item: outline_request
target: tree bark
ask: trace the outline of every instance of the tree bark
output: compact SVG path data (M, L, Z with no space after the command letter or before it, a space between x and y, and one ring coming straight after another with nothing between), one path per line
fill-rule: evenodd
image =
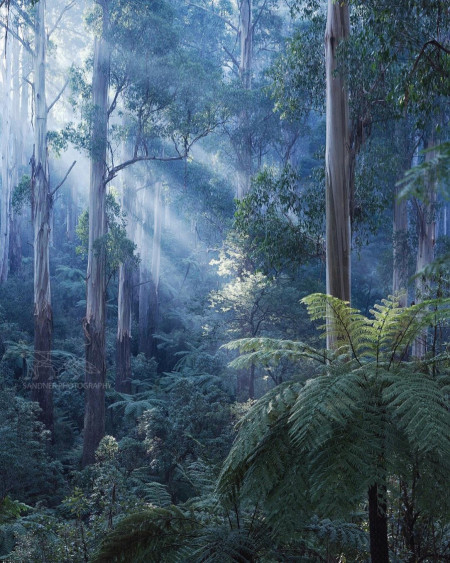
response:
M52 330L52 315L50 281L49 252L51 198L49 191L48 172L47 134L46 77L46 44L45 21L45 0L40 0L37 6L35 25L34 91L35 119L34 154L32 164L32 218L34 234L34 353L32 399L38 402L42 410L42 419L49 430L53 431L53 370L51 360Z
M427 189L427 201L421 204L416 200L418 244L416 262L416 279L415 294L416 302L420 302L429 297L430 285L430 281L426 274L421 273L434 259L434 250L436 235L435 207L436 203L436 187L433 182L429 182ZM423 358L427 351L427 334L425 330L414 342L412 354L418 358ZM435 151L432 150L426 153L425 160L429 161L435 158ZM427 142L426 148L431 149L434 145L434 139L430 138Z
M0 231L1 235L0 254L0 284L7 280L9 272L9 259L11 208L12 186L12 166L13 148L12 115L12 62L11 58L12 44L12 39L9 35L6 44L6 54L2 58L2 96L3 100L2 109L2 137L1 152L2 168L1 172L2 178L2 184L0 204Z
M326 178L326 290L328 294L346 301L350 301L351 293L351 238L350 215L350 157L349 152L350 142L348 93L344 78L337 72L337 51L340 43L349 37L350 29L348 3L328 0L328 11L325 38L326 80L326 152L325 156ZM329 335L327 341L328 348L334 347L334 340Z
M102 36L95 39L92 93L94 111L92 128L89 206L89 235L87 281L87 297L86 316L83 322L86 354L84 435L82 464L85 466L95 461L95 452L104 433L105 423L105 394L106 382L105 337L106 308L105 249L103 241L107 232L106 217L106 163L107 141L107 100L109 80L110 58L106 38L109 20L108 4L105 0L101 3L102 13Z
M393 294L402 294L400 306L405 307L407 303L407 296L406 292L408 280L408 259L409 255L408 234L408 225L407 200L398 201L399 188L395 190L394 203L393 232Z
M149 290L150 294L149 299L149 347L152 356L156 356L157 350L154 335L157 331L159 323L159 290L160 270L161 252L162 226L164 211L161 196L161 190L162 186L161 182L157 182L155 186L154 203L154 221L152 251L151 274L151 282L149 285Z
M150 358L152 353L149 338L150 331L149 326L150 291L148 287L151 281L151 267L150 244L149 236L147 230L147 210L150 206L147 186L151 183L148 176L146 188L141 191L141 201L138 207L137 212L143 211L143 214L139 213L139 222L137 226L137 232L138 248L141 260L139 267L139 352L144 353L147 358Z
M116 376L115 387L116 391L130 394L132 390L131 383L132 374L131 369L131 333L133 286L133 266L129 259L120 265L119 274L118 315L118 325L116 347ZM127 188L125 178L125 171L121 171L121 200L122 208L127 214L127 236L130 240L134 240L135 228L134 220L135 210L135 192ZM122 146L122 154L124 154L125 145Z
M252 68L253 34L252 7L252 0L241 0L239 7L239 17L240 23L239 28L240 50L239 75L244 91L250 91L252 87ZM251 132L249 126L249 111L246 109L241 112L239 119L239 124L243 134L238 152L238 178L237 195L238 199L242 199L248 193L251 184L252 168L252 143Z
M131 330L132 292L132 267L128 261L120 265L119 274L118 316L118 326L116 346L116 376L115 387L116 391L130 394L132 389L131 386L131 354L130 350Z
M389 563L389 554L387 528L386 505L380 502L378 491L378 486L375 484L370 487L368 492L369 512L369 525L370 545L371 563Z

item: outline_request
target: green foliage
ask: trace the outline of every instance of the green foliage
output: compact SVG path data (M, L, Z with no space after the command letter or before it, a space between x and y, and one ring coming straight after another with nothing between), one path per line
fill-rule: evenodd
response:
M108 231L106 235L100 239L94 240L94 252L100 253L103 248L106 253L107 275L108 280L117 272L121 263L128 261L136 268L139 262L139 257L135 254L136 244L126 237L126 214L121 210L114 194L110 191L107 195L106 200L106 212ZM77 252L87 258L89 239L89 214L87 209L80 216L76 231L81 243L77 248Z
M0 431L2 438L0 446L0 500L8 496L16 500L27 503L35 502L37 498L46 499L48 503L54 503L61 494L61 468L59 463L50 459L48 452L49 433L38 420L38 406L20 397L15 397L11 391L5 390L0 390L0 406L3 414L0 424Z
M405 362L407 349L424 328L449 317L449 300L435 300L401 309L394 297L375 305L370 319L333 297L316 294L304 299L311 320L326 320L320 331L337 339L337 347L334 351L316 350L302 343L260 338L240 340L227 346L233 348L239 347L245 356L233 363L238 367L259 361L268 364L287 356L295 362L300 378L276 387L258 401L241 421L238 436L224 465L219 479L218 490L225 502L234 503L238 497L260 499L273 526L291 535L315 513L324 518L350 518L363 500L370 484L383 484L387 478L409 479L407 467L414 461L424 473L420 480L424 491L431 476L433 485L443 486L443 472L450 470L450 416L446 391L448 357L445 352L424 362L413 359ZM434 505L432 516L446 518L450 509L450 499L446 497L439 509ZM318 368L315 376L302 383L301 374L312 361ZM426 496L416 497L417 510L426 510Z
M408 170L398 184L402 189L400 194L400 198L416 197L428 204L430 184L436 186L437 191L447 198L450 196L449 186L450 172L450 142L444 142L436 146L423 151L423 154L430 153L434 155L431 159L425 160L420 164Z
M247 255L265 272L294 269L304 262L321 252L322 240L322 229L317 230L314 226L321 226L321 219L311 217L304 195L300 193L299 178L292 168L287 166L278 172L271 168L265 168L253 179L251 192L242 200L237 202L234 227L242 238L246 237Z
M14 187L12 198L12 206L15 212L16 213L20 213L25 205L31 205L31 177L28 175L23 175L18 185Z

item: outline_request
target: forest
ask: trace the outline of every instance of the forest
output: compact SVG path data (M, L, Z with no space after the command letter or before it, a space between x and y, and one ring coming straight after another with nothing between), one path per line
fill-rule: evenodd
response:
M0 153L0 560L10 562L353 563L450 562L450 7L444 0L1 0L0 5Z

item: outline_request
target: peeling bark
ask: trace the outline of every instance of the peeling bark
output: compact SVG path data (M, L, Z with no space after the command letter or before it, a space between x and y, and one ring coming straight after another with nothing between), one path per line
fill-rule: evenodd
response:
M132 266L126 262L120 265L119 276L118 317L118 327L116 345L116 372L115 389L120 392L127 393L131 393L131 354L130 350L131 330L132 292Z
M433 181L428 183L427 190L427 201L420 205L416 200L418 245L416 260L416 276L415 294L416 302L418 303L429 297L430 287L430 280L425 274L421 273L434 259L434 250L436 238L436 220L435 216L436 198L436 187ZM423 358L427 351L427 332L425 331L414 341L412 355L418 358ZM435 158L435 151L432 150L426 153L425 160L429 161ZM433 137L427 143L427 149L431 148L435 145Z
M0 206L0 283L4 282L8 279L9 269L10 225L11 218L12 176L12 162L14 150L13 142L12 119L12 59L11 55L12 45L12 41L9 35L6 44L7 54L2 57L2 96L3 100L2 107L2 136L1 153L2 169L1 171L2 183Z
M52 331L52 315L50 281L49 254L51 198L49 191L48 176L47 131L46 78L46 44L45 21L45 0L40 0L37 6L35 25L34 86L35 135L34 137L35 149L32 161L32 220L34 231L34 352L32 399L38 402L42 410L42 419L48 429L53 430L53 371L51 359Z
M86 316L83 322L86 354L84 435L82 464L85 466L95 461L95 452L104 434L105 422L105 390L106 384L105 339L106 306L105 249L102 241L107 232L106 215L106 161L107 139L107 100L109 80L110 57L106 39L109 17L107 0L101 3L103 22L102 36L95 39L92 93L94 111L92 131L90 184L89 201L89 235L87 281L87 297Z

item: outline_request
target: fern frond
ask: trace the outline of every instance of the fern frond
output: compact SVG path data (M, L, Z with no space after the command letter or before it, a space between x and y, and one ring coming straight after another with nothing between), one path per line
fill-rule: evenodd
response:
M383 358L390 363L397 363L404 360L410 347L415 339L420 335L423 330L440 322L450 317L450 299L431 299L403 308L399 306L398 298L391 296L387 299L382 301L382 305L375 305L371 312L374 316L373 326L377 335L376 345L378 353L377 358Z
M266 366L273 365L277 365L281 360L286 359L292 362L296 362L304 359L316 361L325 364L329 358L326 350L318 350L308 345L301 342L289 340L282 340L265 337L260 337L256 338L247 338L231 341L221 347L230 350L239 350L241 355L230 363L229 366L236 369L246 368L254 364Z
M295 403L302 384L292 381L280 385L267 394L255 404L239 423L239 433L225 462L219 477L217 489L220 496L229 501L233 502L237 496L249 468L267 444L275 443L273 429L274 425L278 423L277 430L282 420L287 421L291 407Z
M352 356L359 362L361 358L367 350L372 334L370 321L356 309L350 307L349 303L329 295L316 293L308 296L302 299L301 303L305 304L311 320L323 320L327 322L318 328L322 331L322 337L330 337L337 342L338 347L344 345L348 346Z
M363 377L360 373L351 371L352 367L350 362L345 366L348 370L343 373L324 375L308 381L300 392L289 418L291 438L296 446L307 450L318 447L332 435L337 425L343 427L361 412L361 406L364 402L365 390L365 382Z
M172 500L167 488L164 484L157 482L151 482L145 484L141 489L142 492L146 501L153 506L158 507L166 507L171 505Z
M405 432L411 445L420 452L439 452L442 457L450 457L450 414L449 405L437 381L428 375L403 367L403 369L385 376L387 385L383 391L383 401L401 430Z
M193 515L185 512L174 506L166 508L154 508L131 514L119 522L114 530L106 536L98 552L92 559L93 563L131 562L154 563L176 561L179 549L193 540L198 533L198 523Z
M333 521L329 519L320 520L316 517L306 528L307 531L311 531L321 539L325 539L328 544L333 544L339 547L346 548L354 548L357 552L362 553L367 552L369 548L369 541L368 534L355 524L341 521Z

